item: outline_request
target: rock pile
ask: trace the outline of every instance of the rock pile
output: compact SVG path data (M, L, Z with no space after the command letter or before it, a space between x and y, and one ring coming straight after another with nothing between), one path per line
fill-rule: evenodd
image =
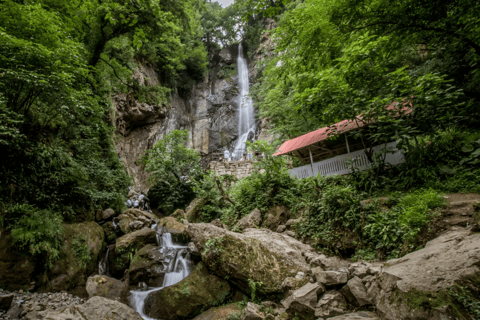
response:
M3 320L24 319L27 313L35 311L54 310L65 307L80 305L84 303L84 299L72 295L64 291L55 293L36 293L24 292L21 290L10 292L0 289L0 319ZM7 299L4 297L10 297L10 304L5 303Z

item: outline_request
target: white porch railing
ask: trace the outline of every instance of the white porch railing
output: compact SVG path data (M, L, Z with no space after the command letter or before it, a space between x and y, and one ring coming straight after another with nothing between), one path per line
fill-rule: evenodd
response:
M369 168L370 164L364 150L360 150L347 154L341 155L315 163L296 168L290 170L291 175L295 176L301 179L321 174L322 176L350 174L351 170L348 167L346 160L350 160L355 159L354 166L362 171ZM405 161L405 159L402 151L397 149L395 141L386 145L382 145L373 147L374 153L386 152L385 163L392 165L397 165Z

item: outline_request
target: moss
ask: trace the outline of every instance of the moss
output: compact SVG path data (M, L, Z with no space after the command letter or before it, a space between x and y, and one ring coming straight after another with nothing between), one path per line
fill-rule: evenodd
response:
M301 271L299 267L286 262L284 257L271 252L259 241L255 239L249 239L242 241L229 234L223 236L221 241L215 241L215 250L209 250L202 254L202 258L213 272L222 277L229 276L231 281L249 293L250 289L248 283L248 279L263 284L257 289L259 294L282 293L281 284L286 277Z
M467 320L471 319L469 312L461 302L465 297L465 292L470 295L467 298L478 302L480 298L480 272L478 274L464 278L459 281L452 287L436 292L425 292L415 289L409 291L405 293L396 289L390 297L390 303L398 302L396 303L405 303L413 310L423 309L426 310L430 310L442 307L447 306L450 311L455 318L461 320ZM463 299L455 298L461 295Z

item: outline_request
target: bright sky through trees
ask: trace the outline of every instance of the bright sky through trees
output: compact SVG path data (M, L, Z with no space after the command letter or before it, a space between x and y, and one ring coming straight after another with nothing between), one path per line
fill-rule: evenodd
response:
M215 1L217 2L223 7L225 8L226 7L232 4L233 4L234 0L217 0L219 1Z

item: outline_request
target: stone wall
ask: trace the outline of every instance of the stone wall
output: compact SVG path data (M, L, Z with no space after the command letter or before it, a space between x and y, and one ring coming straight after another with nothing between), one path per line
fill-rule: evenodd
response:
M226 175L230 175L234 176L239 179L246 177L253 173L254 169L254 160L246 160L244 161L235 161L225 162L215 161L211 161L209 167L210 170L215 172L217 176Z

